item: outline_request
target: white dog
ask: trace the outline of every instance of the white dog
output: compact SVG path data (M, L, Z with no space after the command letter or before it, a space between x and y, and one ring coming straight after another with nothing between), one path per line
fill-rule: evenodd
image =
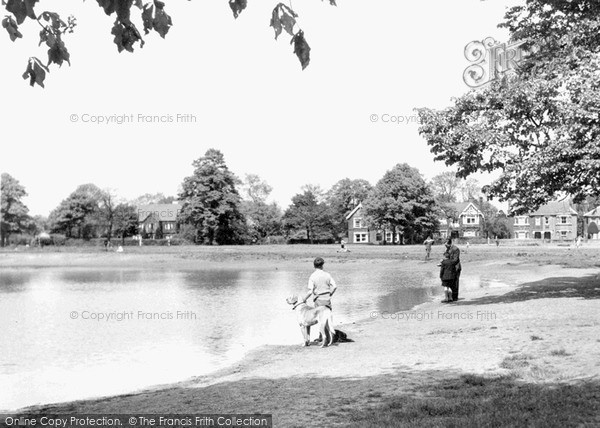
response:
M291 296L286 299L287 304L293 305L293 310L297 310L297 318L304 340L303 346L309 346L310 342L310 326L314 325L318 323L319 325L322 338L322 342L321 347L332 345L335 335L335 331L332 326L332 311L328 307L322 306L313 308L309 306L304 302L298 303L298 296Z

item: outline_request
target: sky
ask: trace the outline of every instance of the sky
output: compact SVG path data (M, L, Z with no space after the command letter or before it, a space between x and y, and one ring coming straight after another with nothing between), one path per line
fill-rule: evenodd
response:
M317 184L326 190L342 178L363 178L374 184L396 164L405 162L419 169L426 180L448 169L442 162L435 162L424 139L419 136L415 107L443 108L470 89L461 77L468 64L463 51L469 42L490 37L506 42L508 31L497 28L508 6L521 4L523 0L435 0L415 1L385 0L338 0L335 8L328 1L308 0L292 3L311 49L311 64L303 71L285 32L276 42L269 20L276 1L252 1L235 21L226 0L164 1L174 24L164 40L155 33L145 36L146 46L119 54L110 33L114 19L106 16L95 1L65 0L58 2L40 0L35 11L51 10L77 17L76 31L63 38L71 55L71 65L52 66L44 88L32 87L21 77L31 55L47 60L46 48L38 46L39 24L29 21L20 28L25 37L12 43L3 29L0 33L1 66L0 71L0 170L16 177L29 193L24 200L32 215L47 215L79 185L90 182L127 200L149 192L175 196L184 177L193 174L192 162L212 147L223 151L229 169L242 179L246 173L258 174L273 187L271 198L285 208L304 184ZM147 121L147 116L162 116L171 122ZM474 177L486 185L492 178L484 175ZM128 122L116 123L118 118L128 117ZM96 122L111 117L112 123Z

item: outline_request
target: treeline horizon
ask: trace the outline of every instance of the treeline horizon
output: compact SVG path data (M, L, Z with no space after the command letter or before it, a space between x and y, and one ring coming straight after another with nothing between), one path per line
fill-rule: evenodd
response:
M227 168L223 154L219 150L209 149L203 156L193 162L194 173L184 179L176 196L159 193L147 193L129 201L119 198L111 189L102 189L91 183L80 185L46 216L28 216L28 209L21 199L27 195L25 188L9 174L2 173L2 246L8 244L8 238L14 234L38 235L45 232L63 235L67 238L81 239L104 238L108 240L115 238L123 239L141 234L143 238L162 239L165 233L160 228L150 235L140 232L138 207L143 205L179 203L181 207L177 220L177 232L174 237L197 244L254 244L284 241L317 243L337 242L348 234L347 214L362 202L366 222L369 227L400 234L400 243L413 243L439 231L439 218L456 219L460 213L456 213L451 203L473 201L486 214L486 224L482 227L488 236L505 236L508 232L508 226L497 221L498 209L486 200L477 181L473 179L462 180L450 171L439 174L427 183L418 169L404 163L395 165L374 185L363 179L342 178L327 191L315 184L305 184L292 199L290 205L284 210L275 202L267 202L273 188L257 174L246 174L243 181Z

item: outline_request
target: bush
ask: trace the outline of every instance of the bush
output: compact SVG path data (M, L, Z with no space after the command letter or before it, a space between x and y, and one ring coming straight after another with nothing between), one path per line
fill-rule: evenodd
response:
M182 224L179 228L179 232L173 237L179 239L186 241L190 243L195 243L197 234L195 227L189 224Z
M50 237L51 235L52 244L58 246L63 246L66 244L66 240L67 240L66 236L62 234L51 234Z
M284 236L276 235L278 236L270 236L264 239L264 244L281 245L286 244L287 240Z
M14 234L9 236L8 243L10 245L16 245L14 246L31 244L33 239L34 239L33 236L26 234Z

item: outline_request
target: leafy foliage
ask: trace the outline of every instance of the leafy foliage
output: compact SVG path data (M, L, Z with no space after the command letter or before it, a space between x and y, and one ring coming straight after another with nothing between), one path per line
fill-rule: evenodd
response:
M237 19L240 14L247 6L247 0L229 0L229 4L235 18Z
M512 211L518 214L530 211L566 193L572 195L576 203L588 197L600 195L600 78L600 5L597 1L527 0L526 4L509 10L502 25L509 29L513 40L526 42L523 46L532 50L523 65L512 77L508 75L480 90L474 90L455 100L454 105L443 110L419 109L421 122L420 133L427 141L437 160L442 160L448 165L456 165L458 177L466 177L477 171L500 171L500 175L485 191L489 196L510 201Z
M97 236L100 223L102 192L98 187L92 184L85 184L77 187L77 189L61 202L57 208L50 213L49 220L52 226L52 232L64 233L68 237L75 237L88 239Z
M417 169L405 164L397 164L392 170L387 171L363 203L363 208L369 223L380 229L390 229L403 235L404 239L414 240L415 237L423 237L433 232L437 226L436 208L433 196L429 187Z
M46 75L49 71L47 66L53 63L61 66L65 61L70 64L70 55L62 37L65 33L72 33L76 24L75 17L69 17L66 24L57 13L46 11L38 16L35 11L36 3L40 0L3 0L2 4L10 15L4 16L2 24L12 42L24 36L19 29L19 25L23 24L27 18L37 21L42 27L40 34L40 44L45 43L48 47L48 59L46 67L35 57L29 59L24 78L30 80L30 86L37 84L43 88ZM171 16L165 11L165 3L157 0L145 3L141 0L95 0L107 16L116 16L110 32L113 36L113 40L119 52L126 51L133 53L138 43L141 49L146 43L131 18L133 7L139 9L145 36L154 31L164 39L173 25ZM284 29L292 38L290 43L294 45L294 52L299 59L304 70L310 62L310 49L302 30L294 31L297 15L289 6L279 3L273 11L270 25L274 28L276 40ZM229 5L236 20L247 5L247 0L229 0ZM331 5L336 6L335 0L330 0Z
M23 37L19 30L18 31L18 26L15 20L10 16L6 16L2 21L2 27L6 29L9 35L10 39L14 42L17 38L21 38Z
M331 223L330 212L327 205L321 199L321 192L319 188L315 186L305 186L303 193L295 195L292 199L292 203L283 215L284 227L289 231L302 231L306 233L306 238L312 243L316 239L332 238L331 233Z
M28 196L25 188L17 180L7 173L2 173L0 180L0 246L4 246L8 241L10 234L22 232L29 226L30 220L28 213L28 209L22 201L23 197Z
M192 225L196 230L196 242L207 244L229 244L242 243L245 230L245 223L240 210L241 199L236 187L239 181L235 175L227 168L223 154L215 149L209 149L204 156L193 162L195 169L192 175L184 179L179 197L183 204L180 214L180 223Z

